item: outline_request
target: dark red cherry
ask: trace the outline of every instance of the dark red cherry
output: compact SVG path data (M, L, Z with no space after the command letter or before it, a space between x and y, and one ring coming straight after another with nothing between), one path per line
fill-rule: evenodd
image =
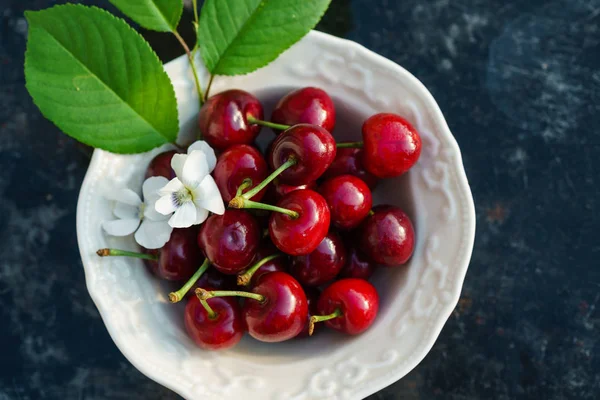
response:
M361 251L354 247L347 247L347 255L346 262L339 275L342 278L355 278L368 280L372 275L375 269L375 264L371 261Z
M238 144L251 144L259 134L261 127L256 124L249 124L248 117L263 120L263 108L259 100L250 93L240 90L228 90L210 97L208 100L201 108L199 116L199 126L205 140L214 148L220 150L224 150L231 146Z
M198 280L192 288L188 291L187 295L195 296L195 289L200 288L211 288L215 290L235 290L237 287L236 277L233 275L227 275L220 272L214 267L209 267L206 271Z
M242 316L241 309L236 299L232 297L215 297L205 300L214 314L209 314L207 310L202 306L197 296L194 295L189 297L185 310L184 319L186 330L188 334L199 347L209 350L218 350L230 348L237 344L242 338L244 331L244 321Z
M346 278L334 282L323 291L319 299L317 307L319 316L313 316L311 320L315 322L324 321L327 326L335 330L352 335L356 335L362 333L370 327L374 321L378 312L379 301L379 297L375 287L366 280L360 279Z
M297 212L299 217L294 218L284 213L272 212L269 222L269 233L272 241L282 252L292 255L301 255L308 254L316 249L328 232L330 223L330 213L326 202L321 195L311 190L297 190L287 194L278 202L276 206Z
M308 306L308 316L305 325L303 329L297 337L298 338L309 337L309 326L310 316L318 314L317 306L321 291L317 288L311 287L305 287L304 290L306 295ZM317 325L315 325L313 330L317 329Z
M373 208L373 215L367 217L359 229L359 245L361 250L371 259L375 262L387 266L396 266L404 264L409 260L413 252L415 244L415 235L413 225L407 214L397 207L389 205L380 205Z
M211 215L201 226L198 238L198 244L216 269L221 273L233 275L243 270L252 263L260 243L261 233L259 224L253 216L246 211L234 209L227 209L223 215Z
M303 286L320 286L332 280L338 275L345 263L346 259L346 251L343 243L340 237L334 232L330 231L321 242L314 251L309 254L292 258L290 272Z
M352 175L341 175L323 182L319 189L319 193L324 197L330 209L331 219L331 223L335 226L341 229L351 229L359 225L362 221L370 212L372 205L372 197L371 192L367 185L360 179Z
M214 178L225 203L227 203L234 198L239 187L247 179L251 179L252 185L246 188L243 192L247 191L263 181L268 175L268 167L266 162L260 152L255 148L249 145L233 145L219 155L213 174ZM251 198L254 201L260 201L265 194L266 188Z
M337 148L336 157L330 166L321 177L323 179L329 179L341 175L349 174L357 177L364 181L372 191L376 187L378 179L377 177L369 172L364 168L363 161L364 150L361 148ZM338 143L343 144L344 142Z
M365 168L374 175L380 178L385 178L398 176L408 171L417 161L421 152L421 139L415 128L405 119L395 114L381 113L371 117L364 122L362 129L364 152L363 160Z
M280 200L283 196L295 190L308 189L312 190L316 190L317 186L316 182L312 182L308 184L302 185L287 185L282 183L277 179L275 179L272 185L269 186L271 192L272 198L275 202Z
M160 176L164 177L169 180L170 180L176 177L175 173L171 166L171 160L173 156L179 152L173 150L158 154L151 160L147 168L144 179L155 176Z
M158 277L166 280L177 281L184 281L190 278L202 264L204 258L196 242L198 231L197 227L192 227L188 228L179 228L173 229L169 240L162 248L151 250L143 249L142 252L146 254L153 254L158 256L158 261L144 260L145 266Z
M252 299L245 299L242 312L245 319L249 334L256 339L265 342L279 342L293 338L301 332L305 325L308 314L308 308L306 296L300 284L290 275L284 272L273 272L263 276L257 284L253 287L252 292L264 297L263 301Z
M277 137L271 148L268 158L271 168L276 169L291 159L296 160L296 164L288 168L279 175L279 182L289 185L305 185L317 180L334 160L336 153L336 144L331 134L323 128L314 125L300 124L290 128Z
M278 250L267 237L261 245L251 266L237 277L237 284L240 286L247 286L252 287L260 280L262 276L269 273L278 271L282 272L286 272L288 262L287 257Z
M294 125L304 123L320 126L330 132L332 132L335 126L335 109L333 101L327 93L321 89L313 87L306 87L301 89L295 90L289 93L278 102L272 114L272 122L285 125ZM278 130L273 130L277 133L281 132Z

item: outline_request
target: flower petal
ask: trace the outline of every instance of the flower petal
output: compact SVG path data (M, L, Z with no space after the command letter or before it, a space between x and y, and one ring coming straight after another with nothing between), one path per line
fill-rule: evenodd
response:
M225 208L224 203L216 183L211 175L207 175L202 181L198 187L193 191L194 201L196 207L204 208L213 213L220 215L224 214Z
M105 198L134 206L139 206L142 202L139 195L131 189L127 188L118 188L120 189L107 190L104 196Z
M216 165L217 159L214 149L205 141L200 140L195 142L188 147L188 155L193 151L197 150L201 151L205 154L207 161L209 172L213 171Z
M156 202L160 196L159 191L166 186L170 182L167 178L160 176L150 177L144 181L142 188L143 196L145 204L152 204Z
M138 227L140 223L139 219L117 219L119 220L105 221L101 224L106 233L113 236L125 236L129 235L135 231Z
M174 200L174 197L172 193L165 195L158 199L155 204L155 210L159 213L163 215L169 215L178 209L178 207Z
M177 178L175 178L170 181L162 188L158 191L159 196L164 196L169 194L169 195L180 190L184 188L184 187L183 183Z
M135 234L135 241L146 249L157 249L163 247L170 238L171 233L173 229L166 220L158 222L154 221L144 220Z
M189 227L193 225L196 219L197 215L196 208L191 201L187 201L180 206L175 212L168 222L171 227L178 228L185 228Z
M130 205L124 203L116 202L113 209L113 214L120 219L135 219L139 220L139 207Z
M207 219L209 214L208 210L201 208L196 207L196 219L194 223L194 225L197 225L202 223Z
M206 156L202 151L192 151L185 162L183 169L183 174L181 177L184 185L190 189L197 187L200 182L209 174Z
M181 178L182 176L183 167L188 156L187 154L174 154L171 160L171 166L175 173L177 177Z

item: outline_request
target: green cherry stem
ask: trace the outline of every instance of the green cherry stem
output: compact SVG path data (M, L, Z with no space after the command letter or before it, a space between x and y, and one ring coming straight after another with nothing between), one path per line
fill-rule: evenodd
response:
M200 267L184 285L178 290L174 292L169 293L169 299L172 303L176 303L180 301L184 298L187 293L204 273L210 265L210 261L206 258Z
M291 126L289 125L279 124L267 121L257 119L251 116L247 116L247 121L251 124L255 124L263 126L281 130L286 130L290 128Z
M249 199L253 197L261 191L271 182L279 175L288 168L292 166L297 164L297 160L293 157L291 157L264 180L258 185L241 196L245 199Z
M253 299L259 302L265 301L265 297L262 295L250 292L238 291L208 291L199 287L195 292L200 300L207 300L213 297L231 297L233 296L249 298Z
M123 250L115 249L103 248L105 249L100 249L96 252L98 256L102 257L113 256L119 256L130 257L149 260L154 261L158 261L158 255L152 254L146 254L142 253Z
M369 216L373 216L375 213L372 209L370 209L368 214Z
M229 202L229 207L233 208L242 209L240 208L249 209L259 209L268 211L279 212L287 215L294 219L299 218L299 213L295 211L267 204L244 199L243 197L236 197Z
M336 318L337 318L343 315L341 309L337 308L334 312L328 315L318 316L314 315L310 317L309 326L308 332L310 337L313 334L314 330L314 325L315 323L329 320Z
M242 274L237 276L237 284L240 286L245 286L249 285L252 277L257 270L266 263L282 255L281 253L276 253L266 257L262 259L255 264L247 270Z
M217 317L217 313L212 309L205 299L204 300L198 292L201 289L197 289L195 293L199 300L201 305L203 306L211 320L215 319Z
M336 146L338 148L363 148L363 142L357 141L359 142L347 142L337 143Z
M242 196L244 190L252 186L252 180L248 178L245 178L242 183L238 188L236 193L236 197L238 197Z

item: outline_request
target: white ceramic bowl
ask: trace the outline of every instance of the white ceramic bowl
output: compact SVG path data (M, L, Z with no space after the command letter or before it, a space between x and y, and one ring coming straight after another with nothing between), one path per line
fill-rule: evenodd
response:
M152 278L139 260L120 258L99 258L94 251L107 246L136 249L133 240L106 238L100 227L102 221L111 218L108 202L99 195L102 185L124 184L140 189L146 164L160 149L141 155L125 156L95 151L80 193L77 215L77 233L88 289L115 343L132 364L150 378L175 391L188 400L229 399L303 400L316 399L361 399L402 378L425 357L457 303L472 251L475 226L474 205L462 164L460 151L434 98L415 77L401 67L353 42L314 31L267 67L249 75L233 77L216 77L213 93L232 88L240 88L256 94L264 103L267 117L278 98L291 88L315 85L326 90L334 99L339 116L334 135L338 140L360 140L360 126L366 118L377 112L394 112L410 119L423 138L423 152L415 168L401 178L383 181L376 190L375 204L390 203L403 207L411 216L416 228L417 238L414 256L407 267L379 270L373 280L380 293L380 312L373 326L361 336L349 337L332 332L323 332L308 339L265 345L246 336L234 349L220 352L206 352L197 348L187 336L183 327L183 305L170 305L166 295L173 288ZM178 101L183 136L194 130L198 111L197 98L189 69L183 57L165 65L173 81ZM266 127L261 134L262 145L274 136Z

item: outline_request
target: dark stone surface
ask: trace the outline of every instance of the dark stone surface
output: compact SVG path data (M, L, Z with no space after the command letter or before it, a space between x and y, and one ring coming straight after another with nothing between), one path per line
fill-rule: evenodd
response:
M474 253L461 300L430 354L411 374L369 399L597 399L600 393L600 240L600 191L597 185L600 157L600 0L336 0L318 29L356 41L408 68L432 91L460 145L477 208L477 233ZM0 400L53 399L174 399L178 397L143 376L126 361L111 341L86 290L75 234L75 210L78 191L89 161L89 151L67 137L41 116L24 88L23 59L27 29L23 9L41 9L63 1L41 0L0 0L0 239ZM145 33L165 62L182 53L169 35ZM107 7L107 1L85 1Z

